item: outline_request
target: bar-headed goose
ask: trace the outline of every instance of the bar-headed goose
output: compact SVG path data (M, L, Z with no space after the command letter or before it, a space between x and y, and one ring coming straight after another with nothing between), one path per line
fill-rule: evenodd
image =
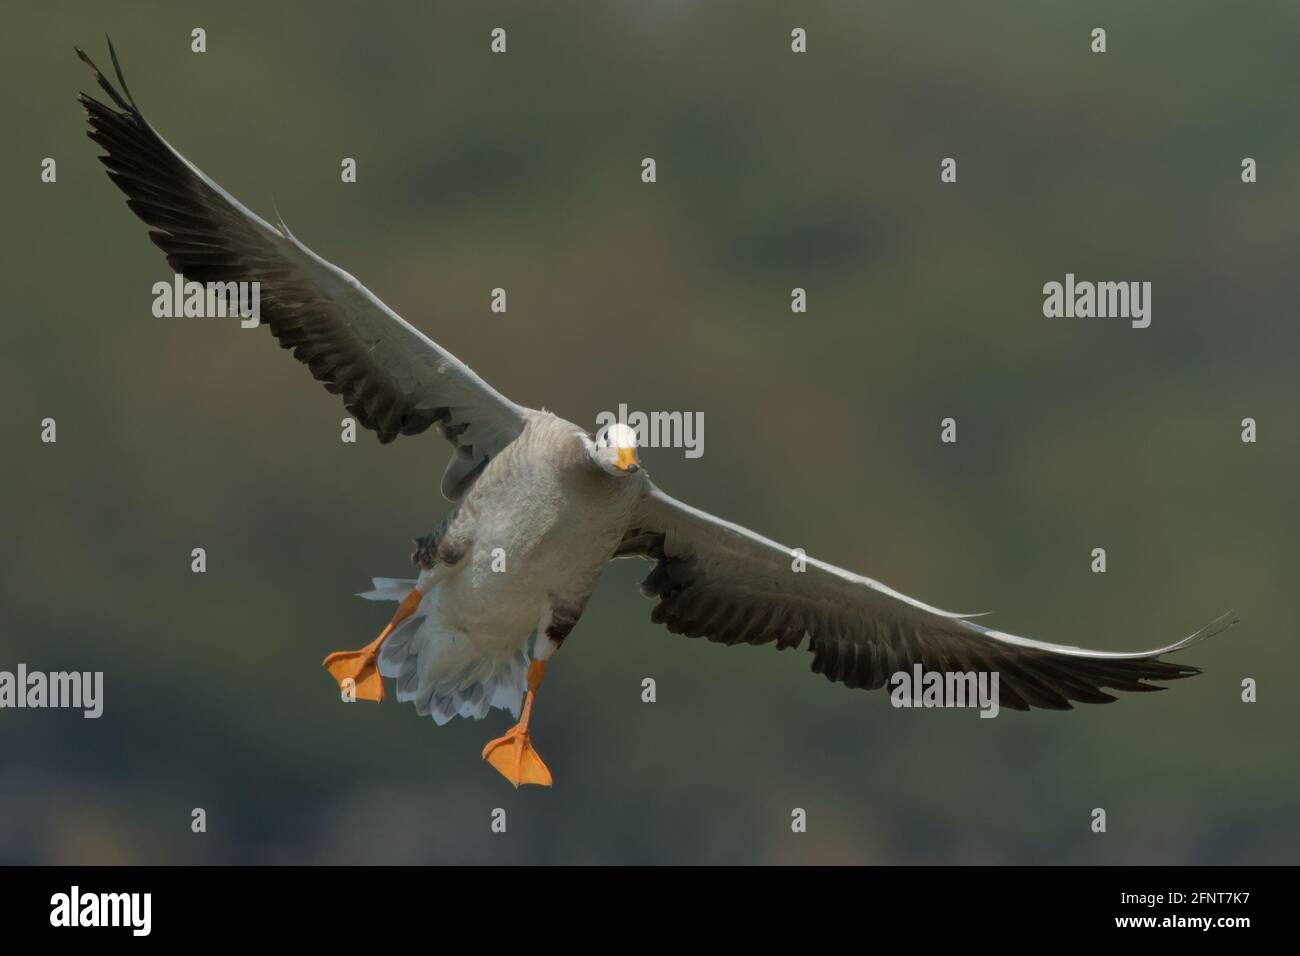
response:
M382 677L395 678L397 696L441 724L456 716L482 718L495 706L518 716L517 725L485 747L484 757L513 783L551 784L551 775L529 742L529 718L546 663L573 628L609 560L635 556L655 562L642 590L657 601L651 618L674 632L728 644L808 645L814 671L851 687L880 688L894 674L921 665L930 672L996 672L1002 706L1069 709L1072 701L1095 703L1115 700L1106 690L1151 691L1154 683L1197 674L1197 668L1158 659L1216 631L1214 625L1168 646L1130 653L1093 651L1014 636L924 604L871 579L828 565L675 500L658 489L639 466L635 431L621 424L592 433L552 414L518 406L384 305L353 277L313 253L287 230L257 217L168 145L136 108L110 44L119 91L79 49L112 106L81 95L102 162L175 271L196 282L260 282L261 318L277 339L383 443L435 427L454 449L440 488L454 506L435 531L417 540L415 579L378 579L366 597L399 601L397 613L374 641L358 651L330 654L324 666L357 699L382 700Z

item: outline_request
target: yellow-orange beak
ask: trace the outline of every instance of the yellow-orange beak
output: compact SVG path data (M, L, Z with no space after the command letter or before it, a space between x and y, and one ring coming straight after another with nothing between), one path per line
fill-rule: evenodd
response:
M627 472L635 472L639 467L635 448L625 447L618 448L618 455L615 464L618 469Z

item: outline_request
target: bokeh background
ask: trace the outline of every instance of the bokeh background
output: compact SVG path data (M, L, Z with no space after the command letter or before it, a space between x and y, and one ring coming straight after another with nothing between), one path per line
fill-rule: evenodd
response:
M0 710L0 861L47 863L750 863L1294 863L1300 843L1297 725L1297 357L1300 10L1292 3L882 3L72 4L9 9L4 33L0 504L0 668L105 670L106 715ZM153 319L150 288L167 266L98 164L74 95L93 86L73 43L107 66L103 34L113 35L137 102L169 141L259 213L278 207L297 234L512 397L586 423L616 405L704 412L705 456L648 450L643 461L671 493L943 607L994 611L997 627L1051 640L1120 650L1166 644L1232 608L1244 623L1182 658L1206 671L1165 691L1065 713L915 712L809 674L809 654L688 641L655 627L636 586L650 565L616 562L552 669L539 699L534 735L558 785L514 792L478 756L509 717L437 727L402 704L343 706L320 659L369 640L392 609L353 598L373 575L405 574L410 539L438 523L445 445L434 436L341 444L342 406L262 332L224 320ZM1071 271L1081 278L1153 281L1153 324L1043 318L1041 286ZM508 55L489 53L489 30L508 29ZM942 417L958 419L958 444L939 444ZM944 156L958 158L958 184L938 182ZM808 30L810 53L789 52L792 27ZM340 183L341 157L358 159L359 182ZM1092 27L1107 28L1109 53L1089 52ZM790 313L792 287L808 289L809 313ZM1259 680L1259 703L1239 702L1242 678ZM1243 156L1258 159L1259 183L1239 181ZM1109 572L1089 572L1091 548L1107 548ZM488 311L494 286L508 289L509 312ZM207 548L208 573L190 573L191 548ZM38 181L45 156L58 159L57 185ZM189 52L193 27L208 30L208 53ZM1258 444L1239 441L1245 416L1259 421ZM1108 833L1089 831L1092 808L1108 810ZM658 160L658 183L640 183L644 156ZM57 445L38 439L45 416L57 419ZM642 678L657 679L658 703L641 703ZM190 832L193 807L208 811L208 833ZM808 833L790 832L794 807L808 811ZM508 811L506 835L488 829L496 807Z

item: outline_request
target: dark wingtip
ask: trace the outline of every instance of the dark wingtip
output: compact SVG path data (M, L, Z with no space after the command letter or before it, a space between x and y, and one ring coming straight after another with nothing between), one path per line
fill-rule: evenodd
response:
M133 110L138 111L133 97L126 82L115 48L110 37L106 33L106 39L109 49L116 77L127 99L130 103Z
M74 44L74 49L78 56L93 72L99 85L119 108L138 117L140 112L128 88L114 47L110 38L106 36L113 65L117 80L123 91L125 98L117 90L84 50ZM83 105L86 99L84 92L81 96Z

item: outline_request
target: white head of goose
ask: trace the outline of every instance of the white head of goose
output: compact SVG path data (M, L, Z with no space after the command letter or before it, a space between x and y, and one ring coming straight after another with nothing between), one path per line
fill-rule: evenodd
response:
M624 423L613 423L600 429L594 438L582 432L578 433L591 460L606 473L618 477L634 474L640 469L636 431Z
M634 556L654 562L641 590L656 602L650 617L673 632L728 644L769 644L810 650L812 671L852 687L878 689L899 672L996 673L1001 706L1022 710L1114 701L1111 691L1149 691L1199 670L1160 659L1228 626L1223 619L1169 645L1131 652L1106 652L1048 643L998 631L904 595L872 579L829 565L671 498L653 484L638 463L635 431L624 425L611 425L593 435L553 415L516 405L394 312L351 276L313 253L280 222L274 226L246 208L165 142L137 109L110 43L118 90L79 49L111 105L82 94L92 140L106 151L100 158L174 271L199 282L259 282L262 324L382 443L436 427L454 451L440 488L453 507L434 531L416 540L414 579L377 578L365 598L398 601L397 613L374 641L359 650L328 655L324 666L356 699L383 700L385 677L394 680L396 695L441 725L456 716L482 718L498 707L518 717L516 725L484 748L483 756L512 783L551 784L551 774L531 745L528 722L546 663L577 623L609 560Z

